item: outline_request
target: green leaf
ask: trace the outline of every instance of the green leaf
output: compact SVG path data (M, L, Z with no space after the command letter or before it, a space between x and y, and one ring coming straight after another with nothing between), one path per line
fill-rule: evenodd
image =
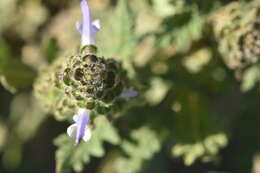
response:
M167 16L173 14L176 10L176 9L170 2L170 0L152 0L153 4L154 11L160 16Z
M7 127L7 123L1 120L0 121L0 150L1 152L7 140L8 134L9 132Z
M180 157L183 156L184 158L184 162L186 165L190 165L195 162L196 159L201 158L205 158L205 161L210 161L211 158L216 155L220 148L222 148L226 146L228 140L226 134L222 133L217 133L208 136L203 140L193 143L186 143L188 144L181 143L177 144L172 147L172 155L176 157Z
M212 57L212 53L209 47L204 47L202 48L197 50L190 55L186 56L183 62L184 65L190 73L196 73L200 72L203 68L204 66L208 64Z
M157 36L157 43L160 47L165 48L171 45L175 45L178 51L185 51L189 49L193 41L195 41L201 38L203 33L202 32L204 21L204 16L200 15L196 8L188 8L178 13L168 17L163 20L162 26L162 30Z
M30 87L32 84L36 76L36 74L34 70L28 66L25 65L18 61L12 61L14 62L9 62L10 64L4 68L2 70L1 78L1 82L5 88L12 92Z
M47 43L46 42L43 48L47 59L49 63L51 63L58 57L59 47L57 40L55 38L51 38Z
M140 172L141 169L144 162L152 158L154 154L160 150L161 144L160 140L154 131L149 128L145 127L142 127L142 128L135 130L131 133L131 139L134 141L129 141L127 140L123 141L121 146L122 146L123 151L126 153L128 157L123 157L119 158L117 162L118 166L118 172L131 173Z
M8 45L4 42L1 41L0 44L0 73L4 67L8 64L8 58L10 57Z
M104 55L108 57L117 57L121 58L123 62L123 66L133 74L132 61L130 57L133 55L135 47L136 47L136 37L134 29L134 18L132 13L129 9L128 7L127 0L119 0L116 7L115 12L111 13L107 12L107 14L103 14L103 15L107 15L107 18L103 16L104 18L103 20L101 19L104 23L102 26L104 27L98 35L98 42L98 46L102 55Z
M94 120L95 128L93 131L92 137L90 141L86 142L82 141L78 146L74 146L75 140L69 137L65 134L58 136L54 141L54 143L58 148L56 152L56 173L64 173L69 172L73 168L74 171L79 172L83 170L85 164L89 163L91 156L100 157L104 156L105 152L103 146L103 142L108 142L115 145L119 145L120 139L114 127L110 123L104 116L99 116Z
M13 58L10 53L10 51L8 45L3 42L0 42L0 81L5 88L11 92L14 92L18 90L27 88L31 86L36 76L36 72L31 68L28 66L24 64L18 59Z
M70 170L70 159L75 149L73 146L73 142L74 142L72 138L69 138L66 134L62 134L54 140L54 144L59 147L58 148L56 152L56 173L62 173L69 172Z
M223 131L223 128L221 123L213 118L213 114L214 115L208 100L205 96L201 95L198 93L184 87L182 87L178 90L175 90L176 94L177 92L176 101L178 100L179 108L178 112L175 118L173 125L174 127L173 132L173 136L175 143L172 147L172 152L173 156L178 157L183 156L185 165L191 165L195 160L200 159L208 161L212 160L217 154L219 150L227 145L228 140L226 135Z
M117 54L121 56L126 60L132 55L135 47L136 42L134 32L134 24L133 15L129 9L128 10L128 5L126 0L119 0L116 10L116 16L115 20L118 20L117 25L121 27L117 27L118 32L120 36L120 40L118 40L117 49Z
M246 92L250 90L259 82L260 82L260 65L258 64L256 65L255 65L245 70L245 72L243 74L241 89L244 92Z

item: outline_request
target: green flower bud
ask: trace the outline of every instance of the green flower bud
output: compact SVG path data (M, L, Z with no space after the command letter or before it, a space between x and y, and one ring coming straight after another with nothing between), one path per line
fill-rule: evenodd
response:
M59 63L64 61L64 58L58 58L51 66L43 70L40 74L34 85L34 94L35 96L39 101L42 105L42 106L47 112L51 112L55 115L57 119L63 119L72 114L75 112L76 107L74 103L70 102L69 98L63 93L66 93L64 86L64 82L62 81L63 77L59 72L60 71L64 68L62 63Z
M40 76L35 84L35 95L43 104L46 110L53 113L59 119L65 118L69 115L73 115L76 109L82 108L91 110L101 114L105 114L112 111L114 113L121 109L116 108L117 100L124 98L120 98L124 88L128 87L125 76L125 73L121 67L121 64L112 59L106 59L96 55L96 48L93 46L86 46L81 49L80 53L66 59L62 58L57 59L50 67L41 72Z
M73 98L71 99L81 100L87 98L91 98L98 101L105 101L110 104L119 93L123 91L118 89L118 85L123 82L123 79L121 78L122 70L119 63L111 59L106 59L102 57L99 57L87 51L92 49L85 47L83 52L79 54L71 57L67 60L65 67L62 73L63 75L63 81L65 85L65 90L72 94ZM115 90L120 90L116 92L117 94L115 94Z

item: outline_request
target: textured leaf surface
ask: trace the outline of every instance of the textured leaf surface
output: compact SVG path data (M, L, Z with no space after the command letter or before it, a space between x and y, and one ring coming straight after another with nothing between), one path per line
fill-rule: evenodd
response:
M124 157L121 157L118 161L118 172L132 173L136 173L140 171L144 162L152 158L154 154L160 150L160 141L154 131L146 127L141 128L133 131L131 134L133 141L123 141L122 145L121 145L123 150L128 156L128 158Z
M107 12L107 18L103 18L104 23L102 26L101 32L98 35L98 43L100 52L104 55L108 57L115 57L121 59L124 67L128 70L133 73L133 70L131 65L132 61L130 58L134 54L134 50L136 46L137 42L135 34L134 25L134 18L133 14L128 7L128 1L124 0L119 0L116 7L114 12Z
M204 21L204 17L201 15L199 13L196 9L186 9L181 12L175 14L164 19L162 25L162 31L158 34L157 39L158 39L157 43L160 47L165 48L169 46L170 45L175 45L178 51L185 51L190 48L192 42L197 40L201 38L202 34L203 25Z
M181 108L175 118L174 127L173 131L175 143L172 147L172 152L173 156L178 157L183 156L185 165L190 165L195 162L199 158L206 158L205 161L208 161L214 159L214 157L219 150L227 145L228 141L227 136L223 131L221 123L215 120L213 116L214 115L212 109L208 103L206 97L203 97L197 93L190 90L184 89L184 87L178 90L178 95L176 99L181 102Z
M62 173L69 172L73 168L74 171L79 172L83 170L85 164L90 162L91 155L95 157L100 157L104 156L105 152L103 146L103 142L108 142L115 145L119 144L120 139L114 127L110 123L104 116L96 117L94 124L95 124L95 128L93 132L93 135L90 141L86 142L83 141L77 146L74 145L75 141L74 139L69 137L65 134L63 134L56 138L54 142L58 148L56 152L56 173Z

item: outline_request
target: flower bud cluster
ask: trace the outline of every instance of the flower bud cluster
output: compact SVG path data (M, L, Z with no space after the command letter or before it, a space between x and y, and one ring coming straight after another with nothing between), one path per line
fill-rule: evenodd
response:
M120 97L126 85L125 73L121 66L121 64L112 59L97 56L93 46L86 46L81 49L80 53L77 54L66 59L60 58L47 69L42 72L41 76L35 84L35 92L37 97L41 99L48 111L52 112L59 118L65 117L80 108L95 111L100 114L104 114L110 112L115 112L121 109L124 98Z
M76 102L78 106L83 107L90 110L94 109L96 106L112 104L115 98L119 96L123 90L124 86L123 75L123 71L120 64L114 60L96 56L93 52L89 51L84 51L84 47L80 54L73 56L69 58L63 71L62 72L62 79L65 86L65 93L68 97Z
M59 72L63 69L65 58L63 57L59 57L50 66L42 70L34 84L34 94L36 98L37 98L39 102L46 111L54 114L57 119L63 119L71 115L75 112L76 108L76 105L72 102L70 101L68 97L64 97L64 88L63 84L60 79L63 79L60 77L62 77Z
M231 69L240 70L251 64L257 63L260 59L260 5L260 1L253 1L245 5L242 3L235 2L220 10L213 16L212 20L212 24L213 32L218 43L219 50L223 57L225 62Z

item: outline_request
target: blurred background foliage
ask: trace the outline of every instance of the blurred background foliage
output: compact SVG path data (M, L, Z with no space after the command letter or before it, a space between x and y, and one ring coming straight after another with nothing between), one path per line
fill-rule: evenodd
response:
M259 110L260 94L259 90L260 72L260 1L200 0L88 0L95 18L100 18L102 28L98 35L97 45L101 56L112 57L121 62L139 90L139 97L129 101L129 108L117 114L111 122L107 116L99 116L94 120L95 129L92 139L74 148L74 141L64 134L69 123L65 121L57 122L51 112L47 112L41 105L41 100L35 98L33 86L40 74L51 73L44 71L56 58L69 56L78 49L80 41L79 35L75 29L75 22L81 19L79 0L0 0L0 7L0 135L0 173L58 172L137 173L170 173L174 172L183 173L191 172L206 173L260 173L260 121Z

